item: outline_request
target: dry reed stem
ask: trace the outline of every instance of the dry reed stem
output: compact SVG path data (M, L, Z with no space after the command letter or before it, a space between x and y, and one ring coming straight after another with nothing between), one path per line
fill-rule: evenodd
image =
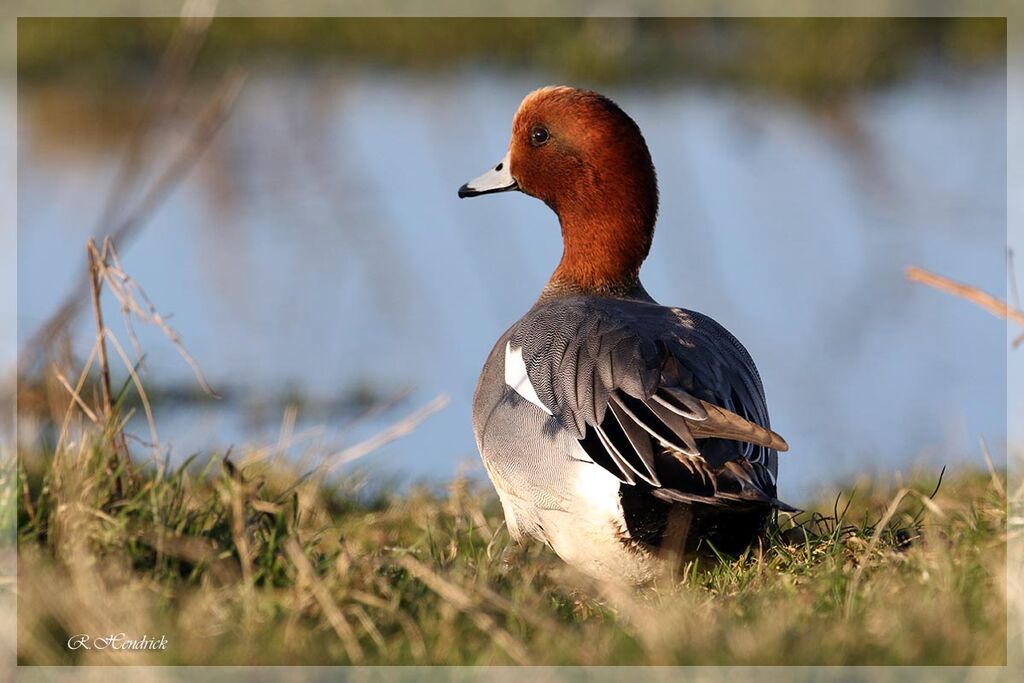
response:
M107 331L102 314L101 291L103 281L101 277L103 258L99 253L94 241L90 238L87 242L88 265L92 306L96 325L99 369L101 383L103 416L105 420L114 430L112 437L112 461L107 464L108 473L118 472L115 482L114 496L120 497L125 489L125 478L131 470L130 457L121 427L113 424L113 408L109 364L105 339Z
M185 78L192 68L206 37L216 6L216 0L210 7L202 8L191 0L182 7L181 20L163 55L141 115L133 131L113 185L94 232L99 233L114 223L136 181L141 175L139 168L150 130L162 119L180 107L187 83ZM27 369L34 349L43 349L60 330L64 329L73 317L80 303L75 290L40 329L33 341L26 345L28 360L23 358L21 366L23 372ZM113 234L118 242L129 237L135 227L142 225L141 221L123 220ZM204 8L208 15L201 16Z
M167 196L183 179L227 119L246 79L242 70L233 70L223 78L216 94L198 117L188 137L176 156L156 179L132 211L127 214L107 238L113 245L120 245L138 229ZM26 375L38 356L75 316L80 305L79 290L76 286L55 313L42 325L37 333L22 347L19 359L19 375Z
M185 93L186 77L193 67L207 36L216 4L209 8L197 7L195 0L187 0L182 8L181 17L162 56L150 89L146 95L141 113L132 131L125 154L121 158L117 175L98 222L97 231L102 230L114 222L127 200L140 175L139 169L150 138L149 131L178 108Z
M959 282L930 272L916 266L908 266L905 271L906 278L911 281L921 283L942 291L967 300L982 308L997 317L1009 320L1024 326L1024 311L1011 307L1004 301L993 296L976 287Z
M100 269L99 262L100 258L94 241L90 239L87 243L88 265L90 280L91 301L97 330L98 356L102 392L104 417L109 421L112 411L112 404L109 365L104 337L104 326L100 296L101 286Z
M303 578L310 586L315 600L342 644L350 661L357 664L364 660L364 653L352 628L326 588L316 575L304 553L295 540L290 537L284 540L284 548L292 563Z

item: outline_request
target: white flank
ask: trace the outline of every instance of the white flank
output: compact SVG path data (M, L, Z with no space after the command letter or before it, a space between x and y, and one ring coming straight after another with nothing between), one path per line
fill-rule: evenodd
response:
M574 463L575 480L574 485L576 495L594 512L604 516L602 523L607 519L621 521L623 514L621 507L619 494L620 482L617 478L602 467L593 462L580 445L577 444L578 453L574 457L581 462Z
M551 411L542 403L529 379L521 348L513 349L508 341L506 345L504 371L506 384L512 388L523 398L544 410L548 415L552 415Z

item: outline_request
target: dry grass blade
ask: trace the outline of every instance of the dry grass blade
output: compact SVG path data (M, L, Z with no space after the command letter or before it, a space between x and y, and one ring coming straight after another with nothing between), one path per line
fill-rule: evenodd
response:
M497 624L493 618L479 607L480 600L475 600L461 588L447 580L411 556L405 555L398 558L397 563L451 605L468 616L482 633L489 636L517 664L526 665L531 662L525 647L507 631Z
M364 654L354 631L332 598L329 592L316 575L308 560L296 541L292 538L287 538L284 543L284 548L290 560L304 580L310 585L313 592L314 598L341 642L351 663L358 663L363 660Z
M61 425L61 429L57 441L55 448L55 453L61 453L70 429L72 416L74 413L75 402L71 401L67 405ZM83 387L94 362L98 349L98 342L95 342L84 364L74 388L74 393L80 393Z
M244 461L249 464L265 461L275 456L279 456L298 445L309 442L324 435L328 430L324 425L315 425L287 437L286 441L279 438L276 443L264 446L251 446L244 456Z
M450 401L447 395L441 394L427 404L381 432L365 440L326 458L324 472L330 472L335 468L359 459L377 450L388 443L412 433L418 425L431 415L446 407Z
M557 631L559 627L558 623L542 614L538 614L518 609L513 603L485 585L479 585L476 593L484 600L498 610L515 615L537 627L551 631Z
M111 292L119 302L125 318L125 323L135 349L137 358L141 358L142 354L131 320L132 315L143 322L157 326L165 335L192 370L196 379L203 391L216 398L216 392L211 388L198 364L185 347L179 334L159 312L144 291L124 270L112 240L108 237L104 243L104 254L107 258L101 261L101 273Z
M986 442L983 436L979 436L980 447L994 488L1002 498L1006 496L1006 491L1004 486L996 471Z
M910 493L921 502L924 507L939 520L942 520L946 518L946 514L942 508L929 496L918 491L911 491Z
M844 616L848 618L851 612L854 599L868 559L877 546L884 530L895 514L901 501L911 490L903 487L896 494L875 529L867 548L864 553L864 560L858 565L849 585L844 611Z
M374 642L379 652L386 655L388 649L384 637L362 605L356 604L352 610L355 614L357 619Z
M193 564L202 564L208 567L215 577L226 585L238 580L240 571L238 566L228 559L219 557L219 547L208 539L192 537L180 534L171 529L159 526L131 528L130 533L159 553L183 559Z
M58 381L69 393L72 399L94 424L99 421L96 415L82 399L78 390L71 386L61 371L54 369L54 375Z
M228 491L231 514L230 519L231 534L239 557L242 575L242 590L246 627L251 626L253 613L252 613L255 594L253 559L253 551L246 526L245 503L242 483L239 479L231 478Z
M142 381L131 362L127 354L113 333L108 329L106 332L106 336L111 342L125 366L142 402L148 425L150 431L151 443L154 449L159 449L159 437L157 431L154 414Z

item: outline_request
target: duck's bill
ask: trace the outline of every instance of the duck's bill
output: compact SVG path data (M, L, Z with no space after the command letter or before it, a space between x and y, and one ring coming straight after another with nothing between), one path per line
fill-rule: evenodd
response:
M494 167L482 175L460 187L457 195L461 198L472 197L482 195L519 189L517 183L510 173L509 166L509 153Z

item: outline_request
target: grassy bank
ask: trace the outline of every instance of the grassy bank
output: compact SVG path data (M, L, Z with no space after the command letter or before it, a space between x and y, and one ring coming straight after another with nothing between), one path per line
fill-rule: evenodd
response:
M417 491L397 497L360 495L355 486L254 458L212 456L172 470L156 466L130 473L110 471L112 440L94 433L62 446L58 454L22 454L19 470L19 659L22 664L234 664L442 663L447 664L769 664L998 664L1005 661L1007 496L1000 476L968 471L948 474L932 500L936 472L902 487L861 482L840 500L809 502L804 534L783 519L762 548L738 559L702 558L687 565L682 583L635 592L589 583L536 543L522 548L510 543L498 505L487 488L455 480L443 494ZM166 636L166 651L68 650L70 635Z

